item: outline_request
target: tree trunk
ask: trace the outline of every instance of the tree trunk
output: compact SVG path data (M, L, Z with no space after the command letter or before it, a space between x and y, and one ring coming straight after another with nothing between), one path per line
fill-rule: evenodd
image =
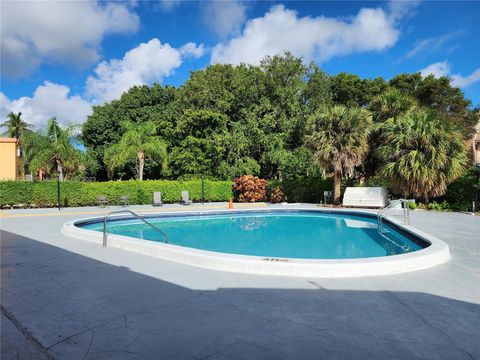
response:
M139 162L138 180L143 181L144 163L144 156L143 152L139 152L137 155Z
M62 165L58 163L57 164L57 168L58 172L59 180L62 181L64 180L63 169Z
M359 180L359 184L360 186L364 186L365 182L365 176L363 175L361 176L360 176Z
M341 174L340 170L334 170L334 193L333 202L335 205L339 205L341 200Z

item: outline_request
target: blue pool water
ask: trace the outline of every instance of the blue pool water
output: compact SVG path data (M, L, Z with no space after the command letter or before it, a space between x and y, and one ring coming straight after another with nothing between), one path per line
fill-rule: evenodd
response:
M333 213L290 211L238 213L181 216L148 218L149 221L168 234L170 244L211 251L236 254L286 258L323 259L365 258L402 254L422 249L420 241L414 241L385 223L382 234L378 233L377 219L358 215ZM126 220L110 220L107 224L107 232L146 240L164 242L160 233L137 219ZM103 222L95 222L77 225L83 228L103 231Z

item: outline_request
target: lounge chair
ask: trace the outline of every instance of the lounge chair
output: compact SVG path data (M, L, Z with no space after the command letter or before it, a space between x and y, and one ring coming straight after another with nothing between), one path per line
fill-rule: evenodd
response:
M108 202L109 203L106 197L107 196L101 195L99 196L97 196L97 201L99 206L102 207L108 206Z
M153 195L153 206L162 206L163 204L162 200L162 196L161 192L154 192Z
M189 198L189 192L184 190L184 191L181 192L181 196L182 198L181 203L184 205L188 205L192 204L192 202Z
M119 201L120 205L123 205L121 206L125 207L129 206L129 197L128 195L125 195L121 196Z

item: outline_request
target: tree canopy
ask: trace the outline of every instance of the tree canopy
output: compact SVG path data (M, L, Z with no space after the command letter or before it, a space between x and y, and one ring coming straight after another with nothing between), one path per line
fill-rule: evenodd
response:
M120 99L95 107L83 126L82 137L87 150L87 172L95 173L99 180L107 179L111 169L108 163L112 145L121 142L127 130L122 124L154 124L155 134L165 145L169 166L168 171L162 171L161 164L152 157L145 157L144 170L145 178L185 178L203 175L213 178L230 179L247 173L270 179L291 179L322 174L333 169L334 160L321 161L320 153L326 153L318 142L312 147L312 119L323 124L323 128L316 130L316 137L333 142L336 136L343 142L353 140L358 152L347 152L349 162L342 163L341 170L351 172L353 166L357 175L368 178L379 174L380 168L390 157L386 156L387 148L376 150L384 145L384 131L404 131L397 121L404 122L407 112L411 120L435 124L428 131L440 128L455 132L464 140L470 138L479 119L479 111L447 77L422 77L420 73L400 74L387 81L382 78L367 79L345 72L330 76L315 64L305 65L301 59L286 53L280 56L265 57L259 66L218 64L193 72L181 87L163 86L159 84L136 86L123 94ZM133 158L116 169L115 178L128 179L138 175L138 162ZM332 121L333 109L358 118L347 127ZM323 136L318 135L328 130L333 133ZM320 120L327 115L330 121ZM370 137L365 137L368 126ZM354 140L360 131L362 136ZM382 174L387 175L383 167Z

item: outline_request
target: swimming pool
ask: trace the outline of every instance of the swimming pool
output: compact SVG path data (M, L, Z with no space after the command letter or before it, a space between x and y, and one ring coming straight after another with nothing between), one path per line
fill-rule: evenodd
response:
M379 232L376 215L359 211L333 211L301 209L283 209L236 211L219 211L144 215L147 221L168 234L168 243L159 231L132 217L126 216L115 216L107 221L108 245L184 263L214 269L261 274L280 275L334 277L377 275L403 272L432 266L447 261L450 257L448 246L439 240L390 218L384 220L383 231ZM65 224L64 233L79 238L99 241L103 234L103 218L92 218Z
M149 222L168 234L168 243L181 246L216 252L245 255L277 257L281 258L326 259L364 258L397 255L419 250L430 245L408 237L386 224L380 234L376 219L350 214L304 212L300 211L272 211L229 214L204 214L185 216L150 218ZM107 221L107 232L151 241L164 242L164 237L155 229L136 219ZM93 223L79 225L84 228L103 232L103 223Z

